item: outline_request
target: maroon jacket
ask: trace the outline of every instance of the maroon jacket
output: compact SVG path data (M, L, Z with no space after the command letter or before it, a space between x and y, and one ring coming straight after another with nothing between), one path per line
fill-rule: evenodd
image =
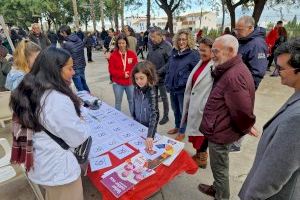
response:
M216 67L212 73L214 78L214 82L212 90L206 104L202 121L200 127L200 132L207 136L209 141L218 144L229 144L237 140L244 135L248 133L255 122L255 115L253 114L255 94L254 82L251 74L249 70L243 62L240 56L236 56L228 61Z

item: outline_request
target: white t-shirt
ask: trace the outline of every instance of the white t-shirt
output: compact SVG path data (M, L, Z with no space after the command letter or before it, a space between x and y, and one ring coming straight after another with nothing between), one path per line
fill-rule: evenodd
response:
M52 186L63 185L77 180L81 173L81 170L77 160L71 150L65 150L44 132L43 131L34 133L33 138L33 168L29 171L28 176L34 183L43 185ZM69 97L57 91L46 91L41 100L42 110L40 117L41 122L44 127L53 134L61 138L72 148L76 148L88 138L90 133L88 125L78 117L73 103Z

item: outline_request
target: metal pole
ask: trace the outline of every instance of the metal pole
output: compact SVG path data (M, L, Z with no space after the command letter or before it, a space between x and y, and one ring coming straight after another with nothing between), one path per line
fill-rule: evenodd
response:
M2 15L0 15L0 23L4 31L4 35L5 34L10 46L12 51L15 51L15 48L11 39L10 36L8 29L5 23L4 19Z

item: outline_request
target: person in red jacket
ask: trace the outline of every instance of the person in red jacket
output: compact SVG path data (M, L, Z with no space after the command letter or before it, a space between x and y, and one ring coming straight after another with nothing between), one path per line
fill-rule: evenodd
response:
M115 96L115 108L121 111L122 97L125 90L129 106L130 112L132 112L134 87L132 84L130 75L133 68L137 63L137 58L136 54L132 51L128 49L128 40L124 34L120 34L116 40L116 48L112 53L109 59L109 72L111 76L114 94Z
M278 29L281 27L283 27L283 23L282 21L278 21L276 24L276 26L267 34L266 39L265 39L268 46L269 55L268 58L269 63L268 64L267 70L270 71L270 68L273 62L274 58L274 50L275 42L278 40L279 36Z

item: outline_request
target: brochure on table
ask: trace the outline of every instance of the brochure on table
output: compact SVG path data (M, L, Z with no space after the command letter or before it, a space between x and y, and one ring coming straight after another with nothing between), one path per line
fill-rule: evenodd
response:
M124 163L113 169L109 171L111 172L105 174L105 175L101 181L106 188L116 197L118 198L130 189L135 185L144 179L154 174L155 172L154 170L147 168L147 161L142 154L138 154L133 157L125 161Z

